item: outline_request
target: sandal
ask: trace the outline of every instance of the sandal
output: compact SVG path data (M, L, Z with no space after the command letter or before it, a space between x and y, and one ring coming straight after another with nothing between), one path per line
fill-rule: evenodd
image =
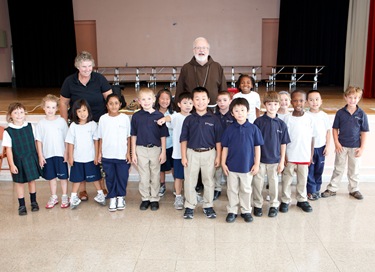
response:
M88 199L88 195L86 191L83 191L79 193L79 199L82 201L87 201Z

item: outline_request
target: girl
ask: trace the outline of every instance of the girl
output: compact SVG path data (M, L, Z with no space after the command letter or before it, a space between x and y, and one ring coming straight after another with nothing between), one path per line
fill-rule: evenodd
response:
M280 98L280 107L277 113L279 118L282 120L284 120L285 116L289 114L290 114L289 109L290 104L291 102L291 98L289 92L285 91L281 91L279 92Z
M108 113L101 116L99 121L98 130L99 145L98 162L101 162L105 173L108 192L107 196L110 200L109 207L109 211L121 210L125 209L125 199L131 159L130 152L130 121L128 116L119 112L121 105L120 97L115 94L109 94L106 99L106 105Z
M165 180L166 172L172 170L173 175L173 160L172 156L173 150L173 144L172 140L173 130L170 122L167 122L166 125L169 131L169 135L166 139L166 162L161 165L160 176L160 184L161 182L159 193L160 197L164 196L166 191ZM156 99L155 108L165 116L168 116L174 113L174 110L171 91L165 88L157 92Z
M24 183L28 183L31 205L31 211L34 212L39 210L39 206L36 200L36 184L35 179L37 179L43 174L39 165L32 125L25 121L25 106L18 102L9 104L6 120L9 123L4 132L2 145L6 148L7 158L12 176L13 182L15 182L19 205L18 211L19 215L27 215L27 210L25 205L24 190Z
M100 183L101 175L99 166L97 161L98 147L98 139L96 134L97 126L96 122L92 121L92 113L89 105L85 99L80 99L75 101L72 107L72 122L69 128L65 141L68 146L68 162L71 167L70 174L70 180L73 184L70 201L70 205L71 209L75 209L79 205L81 201L77 195L78 190L81 182L93 182L97 191L97 196L93 199L100 204L105 206L105 197L101 188Z
M241 74L238 79L236 83L236 86L240 93L236 93L233 97L233 99L241 97L247 99L247 100L249 104L248 121L251 123L253 123L255 119L259 117L260 115L260 97L258 93L252 90L255 84L255 81L253 77L250 76L245 74Z

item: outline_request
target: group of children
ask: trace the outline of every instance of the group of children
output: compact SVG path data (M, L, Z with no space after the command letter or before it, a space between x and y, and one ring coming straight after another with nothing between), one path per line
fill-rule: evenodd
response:
M131 162L137 167L140 178L139 187L141 198L140 210L158 210L160 197L165 194L165 173L171 170L174 178L175 209L184 210L184 219L192 219L198 202L196 188L198 177L201 173L204 188L203 201L203 212L207 218L216 218L213 202L221 195L221 181L226 179L228 201L226 222L235 222L238 211L245 222L253 222L252 211L255 216L263 216L263 187L267 178L269 197L268 217L275 217L280 212L288 212L291 201L291 186L295 171L297 178L296 193L297 205L305 212L311 212L312 208L308 201L335 195L348 158L349 194L357 199L363 199L358 187L359 158L365 146L366 134L369 130L367 116L357 105L362 95L362 89L349 87L344 94L347 105L337 112L333 125L333 137L336 154L335 167L331 181L324 192L320 194L324 164L324 159L329 150L331 130L327 114L320 110L322 100L319 91L313 90L307 93L297 90L291 93L270 91L265 93L263 102L266 112L260 116L260 96L253 90L254 82L250 76L242 75L238 85L239 93L232 98L229 92L219 92L217 99L217 107L214 114L208 107L210 100L208 90L200 86L189 92L185 92L174 98L179 110L174 111L172 93L165 88L155 96L154 91L145 87L138 92L138 102L142 108L130 118L119 112L122 103L117 95L111 94L106 99L107 112L96 124L92 119L90 107L84 99L76 101L72 108L72 119L69 128L64 119L56 115L59 98L48 94L43 100L43 106L46 116L38 122L34 133L31 125L25 121L25 107L19 103L12 103L9 107L7 117L9 125L4 134L3 146L6 147L10 169L17 191L20 215L27 215L23 184L28 182L32 211L40 210L36 198L35 180L41 176L49 181L52 194L45 208L53 208L59 201L57 195L57 179L60 180L62 190L61 207L77 208L81 201L77 195L81 181L93 182L97 191L96 201L103 206L109 198L109 211L125 209L125 197ZM101 177L100 164L104 170L108 194L104 195L100 181ZM282 190L279 198L278 175L282 175ZM70 199L67 194L68 180L73 183ZM305 112L306 101L310 110ZM288 110L290 103L293 108L292 112Z

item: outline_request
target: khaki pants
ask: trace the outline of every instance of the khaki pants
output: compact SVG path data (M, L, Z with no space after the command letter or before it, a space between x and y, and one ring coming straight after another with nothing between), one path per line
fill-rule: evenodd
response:
M159 157L161 153L161 147L155 147L149 148L141 146L136 146L136 151L138 162L138 172L140 176L139 191L141 195L143 201L159 202L160 198L158 195L160 187L160 166Z
M287 164L283 172L282 179L282 194L281 201L288 204L291 202L291 186L295 170L297 175L296 196L297 202L303 202L307 201L307 189L306 187L307 183L308 169L308 165L296 164L291 163L287 163Z
M348 187L349 192L359 191L359 179L360 157L355 157L355 152L356 148L349 148L343 147L343 152L339 153L341 154L336 153L335 158L334 168L330 182L327 187L327 189L334 192L338 191L339 187L339 183L340 183L345 170L347 160L348 160L348 164L347 177L349 182Z
M258 174L254 176L252 185L253 189L253 197L254 207L262 208L263 204L263 197L262 192L264 184L265 176L267 175L268 182L269 186L270 207L279 207L278 194L278 186L279 180L277 172L278 163L274 164L268 164L260 163Z
M222 185L221 183L224 176L224 180L226 181L226 177L223 173L221 165L220 167L217 167L215 171L215 177L214 175L215 181L215 191L220 191L221 193L222 189Z
M246 173L229 172L227 179L227 193L228 199L227 212L237 214L238 212L238 205L240 208L240 212L244 214L245 213L251 213L251 204L252 184L253 176L250 172Z
M195 189L198 179L199 170L201 172L202 178L202 182L204 186L203 204L203 208L213 207L214 188L215 184L214 180L215 168L214 164L216 155L216 150L214 149L204 152L196 152L188 147L187 152L188 167L184 167L184 173L185 179L184 184L185 204L185 208L194 209L197 204L197 198Z

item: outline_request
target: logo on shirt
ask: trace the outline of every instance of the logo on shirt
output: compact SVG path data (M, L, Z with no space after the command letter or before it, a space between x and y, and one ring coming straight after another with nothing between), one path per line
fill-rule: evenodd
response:
M205 125L212 126L214 126L214 124L207 122L205 122Z
M278 133L282 134L282 130L277 129L277 133Z

